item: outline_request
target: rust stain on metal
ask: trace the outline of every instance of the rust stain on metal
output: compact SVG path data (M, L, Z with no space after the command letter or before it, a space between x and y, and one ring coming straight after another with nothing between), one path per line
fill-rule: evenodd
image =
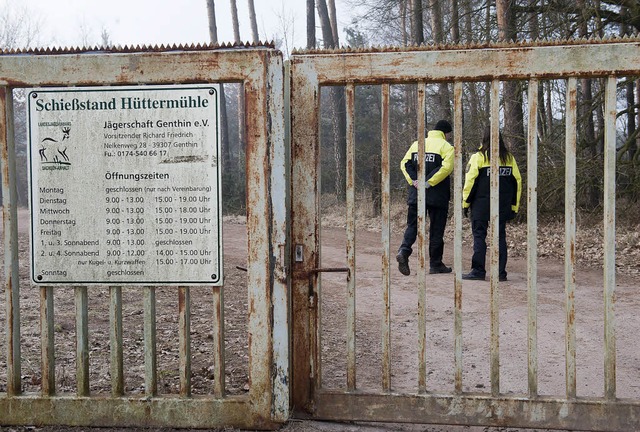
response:
M6 145L7 133L7 126L3 118L0 122L0 139L6 144L1 146L1 151L2 161L9 161L8 146ZM8 190L9 184L9 163L2 163L2 182L4 190ZM0 89L0 113L7 113L6 103L7 97L7 88L3 86ZM3 234L7 236L7 233Z
M341 54L386 53L398 53L418 51L440 51L463 50L480 50L504 48L515 48L520 49L555 46L565 46L570 47L578 45L601 45L621 43L640 43L640 37L636 36L629 37L617 37L580 39L580 38L571 39L526 41L506 42L502 41L488 42L474 42L462 44L447 43L441 44L430 44L399 46L390 46L359 48L357 47L345 47L330 49L303 49L293 50L292 54L296 55Z
M455 289L454 292L454 303L456 310L461 310L462 308L462 290L460 289Z
M180 288L178 291L178 302L179 314L181 315L185 313L186 303L186 294L184 289Z
M570 307L568 311L567 317L568 323L567 321L567 325L572 326L575 324L575 309L574 307ZM570 305L573 305L575 300L575 293L576 292L572 291L568 294L568 301Z

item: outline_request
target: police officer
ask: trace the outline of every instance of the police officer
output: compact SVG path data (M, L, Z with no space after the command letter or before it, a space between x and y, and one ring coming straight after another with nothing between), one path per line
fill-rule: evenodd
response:
M413 142L401 162L400 167L408 183L409 188L407 201L408 207L406 228L403 241L396 256L399 272L406 276L410 275L409 257L412 253L412 246L417 237L417 211L418 191L425 190L426 202L426 210L430 220L429 233L429 240L430 274L445 273L451 273L451 267L446 266L442 260L444 248L444 234L448 213L448 209L450 198L450 175L453 170L454 162L454 148L448 141L451 136L452 128L449 122L445 120L439 120L433 129L429 131L425 140L425 153L424 158L425 164L426 182L424 186L418 184L418 141Z
M486 272L485 266L486 258L486 239L490 216L490 128L486 128L484 135L482 145L476 153L472 155L468 164L463 191L463 210L466 217L471 209L471 222L474 241L474 247L470 272L461 276L465 280L485 280ZM507 281L506 267L507 261L506 222L513 219L518 211L521 197L521 176L514 156L506 147L501 133L499 135L499 227L499 281Z

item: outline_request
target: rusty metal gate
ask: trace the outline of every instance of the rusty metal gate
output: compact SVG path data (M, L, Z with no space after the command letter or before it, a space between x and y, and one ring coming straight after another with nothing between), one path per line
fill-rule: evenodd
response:
M619 397L616 385L616 324L614 305L616 294L615 242L616 142L616 79L640 74L640 43L636 40L612 40L470 47L428 47L411 49L347 50L296 53L291 59L291 168L292 326L292 398L295 415L317 419L404 422L592 430L636 430L640 428L640 400L636 397ZM500 322L502 284L498 286L497 229L491 238L491 267L487 303L487 340L463 341L465 303L462 280L462 155L463 89L467 83L485 81L490 96L492 139L496 141L500 118L500 83L518 79L528 84L527 206L527 268L521 284L525 295L522 299L525 355L522 370L525 386L522 392L505 391L500 379L511 358L499 349L506 333ZM453 86L455 166L453 176L453 275L442 276L446 287L434 294L434 278L426 276L425 253L418 253L417 276L411 276L417 297L415 344L418 369L412 390L400 391L391 378L398 356L394 350L392 297L404 295L393 282L395 246L391 243L390 172L398 166L390 164L390 88L394 85L417 85L417 140L425 142L425 90L434 83L448 83ZM598 314L602 321L603 344L598 351L581 354L601 358L602 395L584 398L577 386L577 365L583 359L577 354L576 273L576 108L578 79L590 77L602 78L606 104L604 115L604 272L601 290L602 306ZM552 324L565 334L563 349L554 364L565 365L557 380L564 389L552 394L539 391L538 331L546 323L539 319L537 241L538 85L541 80L562 80L566 93L565 137L565 254L562 302L566 322ZM379 86L381 127L381 260L372 290L362 290L364 282L357 278L356 217L356 90L367 85ZM335 235L344 239L344 252L332 250L333 266L325 264L321 256L322 237L320 134L322 89L344 86L346 110L346 203L344 224ZM440 317L429 317L427 289L433 295L447 295L451 305L450 352L452 367L443 372L452 386L451 391L432 385L430 377L440 372L431 357L436 350L427 349L427 334ZM322 341L330 341L323 323L322 298L331 291L340 291L344 302L336 320L343 335L344 355L330 385L325 385L326 371ZM379 343L379 358L360 353L357 341L368 335L356 331L366 310L357 315L356 298L373 295L380 305L379 334L371 339ZM471 345L484 344L488 350L489 390L483 391L462 380L473 366L464 362L463 352ZM371 361L380 366L373 382L356 381L361 366ZM425 250L425 218L419 216L418 250ZM497 146L493 146L492 188L497 189ZM497 194L492 192L492 224L497 222ZM419 194L418 215L424 214L424 194ZM341 278L321 279L342 271ZM635 322L633 312L624 318ZM637 381L638 375L627 377L630 382ZM420 179L426 179L423 165Z
M634 430L640 427L640 399L618 396L616 382L615 163L616 79L640 73L640 41L625 40L460 48L453 47L293 54L286 86L281 53L267 47L174 47L148 50L4 52L0 57L0 98L3 188L4 284L6 336L0 350L6 361L6 391L0 393L0 425L63 425L275 428L289 418L291 406L296 416L322 419L604 430ZM177 287L179 383L178 392L160 392L156 328L156 287L138 287L135 295L143 302L141 327L145 338L136 341L124 336L122 287L108 287L109 323L108 348L91 345L89 304L94 292L85 286L35 288L22 286L20 271L12 94L15 89L36 86L103 86L217 82L242 83L245 105L247 208L247 363L249 379L245 393L231 396L225 387L223 288L214 287L211 296L211 363L212 389L206 394L191 394L191 315L193 287ZM463 136L455 134L454 217L454 274L446 278L452 307L452 391L443 391L430 383L428 332L433 322L427 314L431 280L426 277L424 253L419 252L417 279L417 378L413 390L399 391L392 380L394 367L391 257L390 172L389 110L392 85L417 85L417 138L424 138L426 92L431 83L453 83L454 131L462 131L463 87L468 82L488 81L494 140L499 125L500 83L511 80L528 81L527 260L526 293L527 389L524 393L505 392L500 379L506 356L501 356L500 295L497 273L497 247L492 247L488 307L490 392L469 390L465 378L463 316L461 188ZM603 395L583 398L577 388L576 319L576 216L575 193L576 177L577 79L597 76L605 82L604 246L603 305ZM538 318L537 210L537 139L538 81L547 79L564 80L566 88L566 186L564 288L564 393L550 395L539 391L537 336L542 323ZM362 85L381 85L381 171L382 175L381 274L377 295L382 306L379 381L372 388L356 380L358 362L356 296L361 285L356 275L355 92ZM347 114L345 266L325 267L321 258L320 153L320 100L322 89L345 86ZM322 274L347 275L330 281L344 290L346 352L343 384L333 388L323 384ZM75 393L56 390L57 358L69 354L54 352L56 333L66 329L55 324L54 300L70 290L75 330ZM22 374L21 321L40 319L40 377ZM143 345L143 386L139 392L127 387L122 350L130 343ZM108 349L110 394L92 394L88 358ZM20 305L27 291L39 289L39 311ZM285 98L290 98L291 126L290 168L288 162ZM425 220L419 218L418 246L425 242ZM23 392L26 379L40 391Z
M282 54L269 46L226 46L221 47L193 46L67 50L6 51L0 55L0 141L2 145L4 267L4 311L0 318L7 337L0 339L1 367L7 375L0 382L0 425L53 425L210 428L224 426L248 428L274 428L289 417L288 305L285 266L286 253L284 84ZM13 92L20 88L56 86L61 87L149 85L236 83L242 87L246 112L247 256L246 261L246 356L240 356L249 377L244 390L231 395L225 384L225 364L225 344L224 287L181 286L174 288L176 327L167 326L157 337L156 286L133 287L29 286L19 268L27 259L20 255L16 182L16 156L13 129ZM207 359L206 373L210 380L205 394L192 393L192 324L198 318L210 322L209 350L198 349ZM41 358L27 357L32 374L23 374L25 326L40 321L39 347L27 346L41 351ZM176 388L166 389L158 384L171 370L159 369L159 357L176 354ZM75 324L75 352L60 352L55 346ZM141 347L137 365L124 362L122 353L133 345ZM156 348L166 335L175 335L179 343L163 354ZM89 304L102 298L106 300L106 316L91 315ZM97 374L90 370L90 359L98 356L107 352ZM90 377L105 381L110 391L96 393ZM89 332L95 319L109 323L100 335ZM191 310L205 299L210 308L200 316L192 316ZM140 371L135 389L126 378L132 370ZM133 337L127 324L133 315L140 317ZM75 362L75 374L68 375L65 368L68 361ZM138 306L123 317L123 308L132 302ZM29 306L20 303L29 298L37 300ZM73 383L61 388L60 381ZM198 291L198 302L191 302Z

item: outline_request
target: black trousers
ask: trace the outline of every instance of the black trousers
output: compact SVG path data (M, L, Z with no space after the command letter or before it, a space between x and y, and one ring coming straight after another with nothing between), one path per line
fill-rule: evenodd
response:
M486 267L485 269L487 247L486 238L489 225L489 221L481 220L472 220L472 231L474 240L474 244L472 260L472 272L482 276L486 276ZM506 268L507 260L506 225L506 221L502 220L499 223L499 276L507 276Z
M427 206L426 210L430 221L429 226L429 247L430 267L433 268L443 265L442 259L444 248L444 233L448 216L448 207L437 207ZM408 204L407 223L402 244L398 251L409 257L412 253L412 246L416 240L418 231L417 220L417 204Z

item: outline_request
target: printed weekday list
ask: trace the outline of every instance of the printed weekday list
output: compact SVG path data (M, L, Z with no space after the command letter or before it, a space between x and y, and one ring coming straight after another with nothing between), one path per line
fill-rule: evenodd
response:
M175 86L157 86L30 89L28 93L31 232L31 278L35 284L194 284L221 285L223 280L220 172L218 157L220 150L219 127L219 89L217 85L179 85Z

